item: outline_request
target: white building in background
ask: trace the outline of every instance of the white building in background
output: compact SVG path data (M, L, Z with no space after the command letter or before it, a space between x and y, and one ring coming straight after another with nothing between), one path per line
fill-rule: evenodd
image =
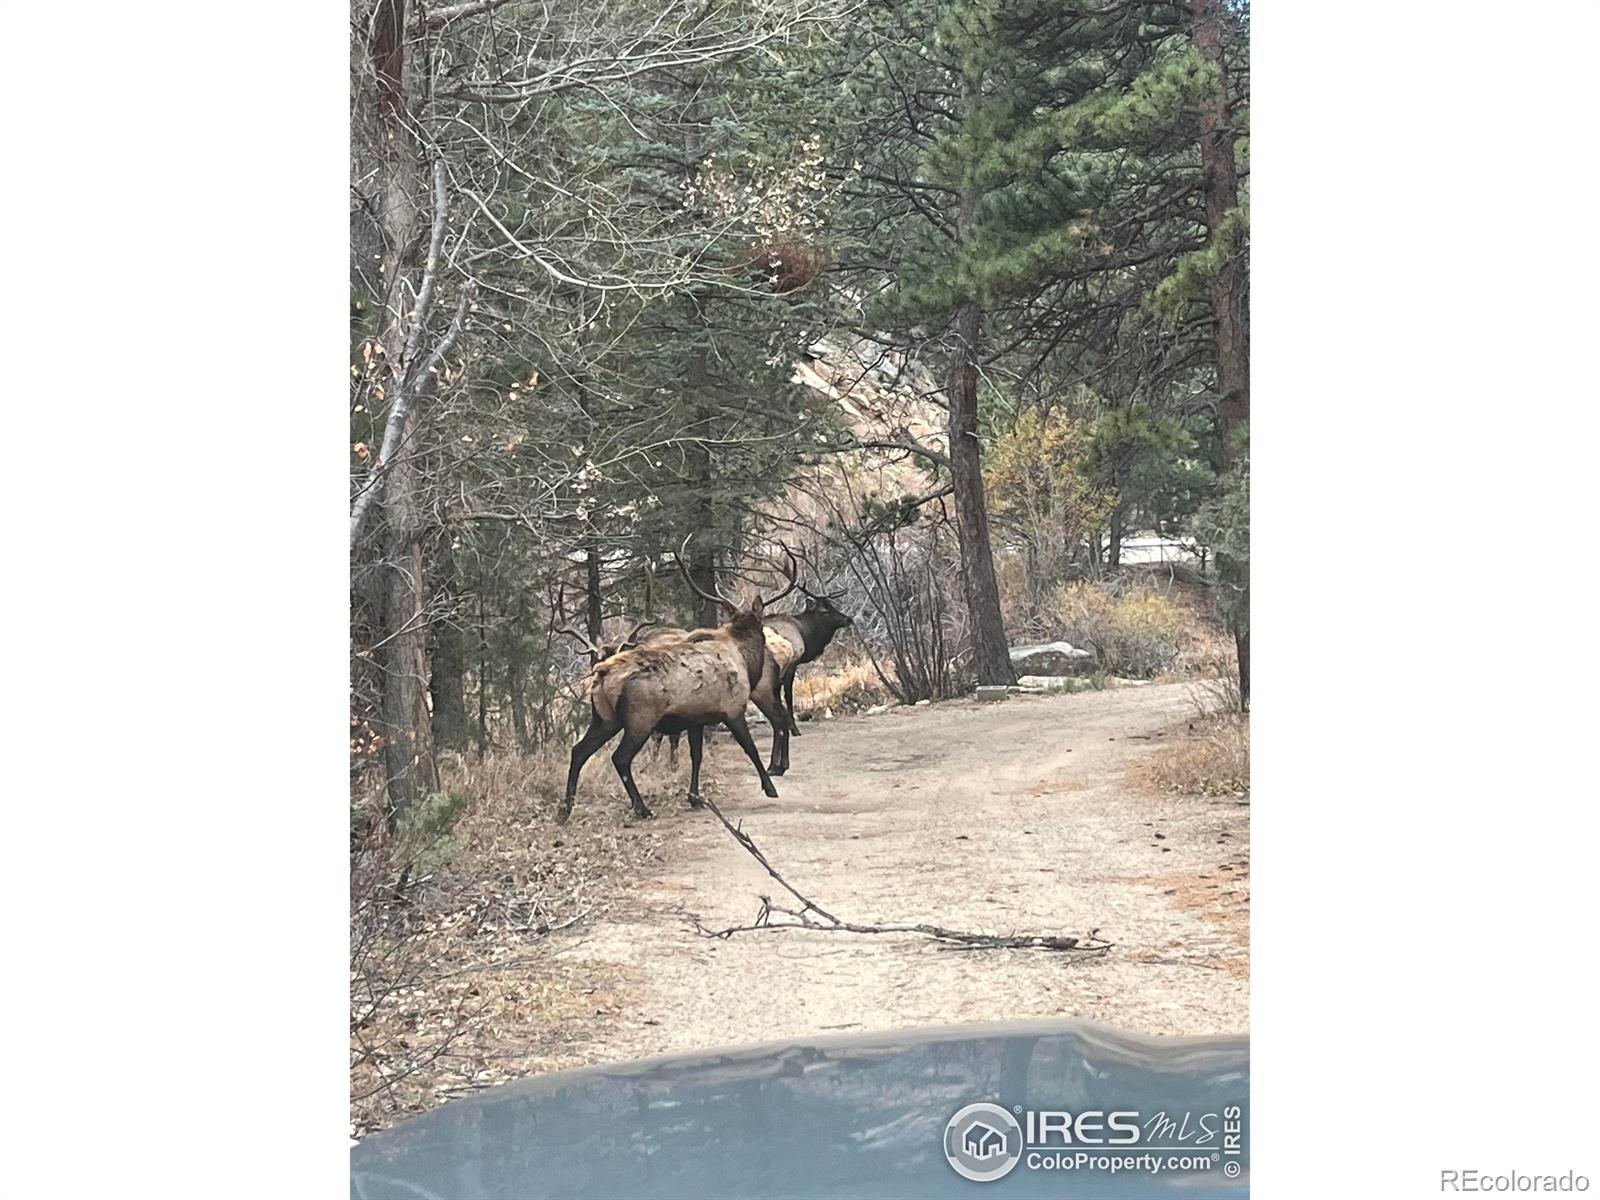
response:
M1191 564L1198 561L1197 550L1193 538L1170 538L1153 535L1123 537L1120 546L1120 560L1123 565L1178 563Z

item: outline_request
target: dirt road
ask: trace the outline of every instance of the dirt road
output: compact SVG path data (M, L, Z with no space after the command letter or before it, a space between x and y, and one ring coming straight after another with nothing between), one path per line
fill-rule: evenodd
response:
M589 967L618 982L580 1043L568 1045L562 1066L807 1034L1046 1016L1078 1016L1149 1034L1242 1032L1248 1025L1248 808L1241 802L1156 796L1129 783L1134 767L1160 745L1159 734L1193 713L1186 685L1155 685L985 704L963 701L805 725L777 800L764 798L746 761L725 737L711 751L720 784L710 793L796 887L846 921L919 921L988 932L1084 933L1095 927L1117 946L1102 959L1081 959L1038 951L953 951L916 937L800 932L741 933L726 942L699 937L681 915L690 911L712 926L747 923L775 885L708 813L685 811L680 797L652 796L663 851L586 930L556 951L569 969Z

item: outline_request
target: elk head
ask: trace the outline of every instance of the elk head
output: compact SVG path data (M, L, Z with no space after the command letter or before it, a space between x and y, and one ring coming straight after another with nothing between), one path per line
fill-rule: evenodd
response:
M800 583L799 590L806 596L806 603L799 615L807 618L806 624L820 633L823 646L839 630L853 625L853 617L837 608L833 602L845 595L843 590L827 593L819 593Z
M818 627L827 629L830 634L853 624L853 617L837 608L833 602L837 598L842 597L843 592L827 594L817 594L805 589L802 584L801 589L808 599L801 613L811 616Z

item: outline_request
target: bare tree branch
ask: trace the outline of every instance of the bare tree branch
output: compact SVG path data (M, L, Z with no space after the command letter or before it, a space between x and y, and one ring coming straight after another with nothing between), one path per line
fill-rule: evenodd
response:
M748 834L731 824L713 801L704 798L704 803L741 847L753 857L776 882L800 902L798 910L774 904L769 896L761 895L761 907L752 923L712 930L691 914L686 917L702 936L726 939L736 933L776 929L789 929L866 934L916 934L961 947L991 949L1038 949L1101 956L1114 944L1098 937L1098 928L1082 936L1027 934L999 935L957 930L927 923L881 924L849 922L837 917L797 890L773 867ZM773 922L773 914L779 914L790 919Z
M496 10L511 2L511 0L470 0L470 2L451 4L429 9L426 16L427 23L430 28L438 28L454 20L479 15Z
M464 328L473 288L470 282L462 287L455 314L445 336L429 356L422 369L413 375L407 371L407 382L401 389L390 412L380 450L352 505L350 525L350 542L353 547L360 535L370 508L380 490L378 486L396 454L401 453L401 441L414 401L428 392L437 376L437 369L459 340Z

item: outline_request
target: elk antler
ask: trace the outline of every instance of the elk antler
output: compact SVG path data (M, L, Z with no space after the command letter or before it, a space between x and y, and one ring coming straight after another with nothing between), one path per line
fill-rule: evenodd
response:
M593 657L593 662L605 657L604 651L593 643L588 637L571 627L561 627L554 632L568 635L581 643Z
M802 584L799 590L811 600L832 602L845 596L848 589L842 589L833 592L821 593L813 591Z
M614 650L607 650L603 644L597 645L585 635L572 627L560 627L555 632L569 635L583 645L590 653L593 661L600 661L635 646L638 633L646 627L658 623L652 620L647 619L640 622L623 638L619 642Z
M788 561L788 566L784 573L789 582L787 587L783 591L772 597L761 601L763 607L769 606L778 602L800 586L798 581L799 565L793 552L785 545L783 549Z
M648 626L654 625L659 623L648 618L635 625L628 635L622 640L621 644L624 649L628 648L635 644L638 635L640 631Z
M685 537L678 552L673 557L687 585L698 596L710 602L724 605L729 609L736 612L739 606L720 592L713 583L714 594L709 594L697 585L684 562L683 558L693 534Z
M797 583L799 590L807 597L813 600L830 601L843 597L846 593L846 588L835 592L821 593L814 591L802 583ZM802 552L799 557L815 570L815 566L808 557ZM789 553L788 548L785 547L786 553ZM791 558L795 557L791 552Z

